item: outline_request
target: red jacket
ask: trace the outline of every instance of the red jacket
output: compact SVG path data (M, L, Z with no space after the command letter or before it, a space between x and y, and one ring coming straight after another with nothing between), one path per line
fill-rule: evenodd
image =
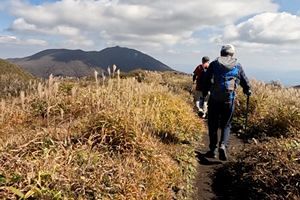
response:
M202 64L198 65L195 69L193 73L193 83L196 79L196 90L201 91L203 90L203 82L204 78L203 80L204 75L205 71L204 73L204 67L203 69Z

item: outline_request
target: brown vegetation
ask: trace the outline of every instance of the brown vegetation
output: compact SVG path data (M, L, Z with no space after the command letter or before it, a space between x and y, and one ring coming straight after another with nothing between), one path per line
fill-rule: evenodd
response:
M195 161L193 145L185 144L188 142L199 142L200 133L202 128L198 118L192 114L192 107L182 96L174 93L167 86L163 86L155 81L140 83L133 78L86 81L60 80L51 78L45 83L39 83L34 90L25 93L21 92L20 97L9 99L2 99L0 109L0 196L9 199L156 199L187 199L191 191L192 179L195 173ZM153 80L160 79L163 74L149 73Z
M288 199L295 200L300 198L300 102L300 94L299 90L288 88L282 88L275 85L267 85L261 82L253 81L252 85L254 93L250 100L249 126L247 132L241 131L240 136L248 141L252 142L252 145L247 145L243 152L239 152L237 162L231 162L222 167L217 174L218 178L224 180L223 187L225 196L235 199L258 199L279 200ZM240 93L237 105L235 127L236 129L241 128L244 121L246 100L244 96Z
M21 90L26 90L30 88L31 84L29 84L30 80L33 79L33 76L19 68L19 67L8 62L4 60L0 59L0 98L6 96L15 96L19 94Z

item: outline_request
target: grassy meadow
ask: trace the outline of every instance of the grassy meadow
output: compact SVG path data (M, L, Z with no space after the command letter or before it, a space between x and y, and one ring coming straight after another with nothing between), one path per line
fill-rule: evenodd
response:
M64 79L51 77L47 80L18 79L15 86L8 84L2 76L0 87L6 89L1 89L0 110L0 199L158 199L190 199L195 188L193 187L197 161L194 152L201 142L201 133L206 132L204 124L193 111L192 98L189 92L191 81L190 76L173 72L160 73L156 72L137 71L127 74L121 74L112 69L107 77L99 76L81 79ZM241 90L238 91L233 131L239 135L247 144L242 152L234 152L236 160L224 164L216 174L226 180L224 186L229 197L235 190L248 195L247 199L300 199L300 103L300 92L296 89L280 87L274 84L267 84L257 81L251 81L253 93L250 100L248 131L243 131L246 107L246 99ZM244 195L235 199L245 199Z
M193 112L189 94L178 84L167 83L167 80L175 78L188 83L191 78L178 75L144 72L146 77L143 83L129 76L121 79L117 74L110 74L111 78L107 77L81 80L49 78L49 80L32 82L29 90L21 91L19 96L15 97L8 95L1 100L0 110L0 198L9 199L188 199L193 190L192 186L196 163L193 144L200 142L200 134L203 129L202 124Z

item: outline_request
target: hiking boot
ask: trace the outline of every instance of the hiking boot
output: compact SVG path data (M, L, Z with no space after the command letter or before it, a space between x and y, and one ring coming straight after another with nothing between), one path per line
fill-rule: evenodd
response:
M211 158L216 158L216 152L212 150L210 150L204 154L204 157Z
M223 161L227 161L227 157L226 148L224 144L222 144L219 149L219 159Z

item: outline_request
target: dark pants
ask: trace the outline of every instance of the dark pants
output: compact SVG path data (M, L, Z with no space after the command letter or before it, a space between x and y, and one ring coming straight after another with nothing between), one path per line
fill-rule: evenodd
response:
M219 142L220 147L222 143L223 144L227 147L230 133L231 125L232 118L234 109L234 105L233 101L231 102L220 102L213 100L215 99L210 98L208 105L208 120L209 132L210 144L209 146L210 150L214 151L217 147L218 139L218 134L217 134L219 126L220 126L221 130L221 138Z

